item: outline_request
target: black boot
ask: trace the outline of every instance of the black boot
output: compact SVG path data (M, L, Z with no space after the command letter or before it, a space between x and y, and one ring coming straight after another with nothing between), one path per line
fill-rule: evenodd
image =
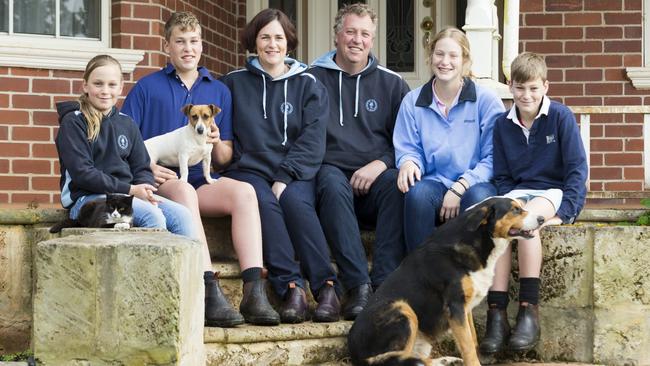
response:
M363 284L361 285L349 290L346 295L346 300L344 308L342 313L345 320L354 320L367 304L369 299L372 294L372 288L370 284Z
M480 343L479 348L480 352L485 355L490 355L502 351L506 346L511 329L507 317L506 309L499 309L495 306L491 306L487 313L486 333Z
M317 307L314 312L313 319L314 322L334 322L339 320L340 306L339 300L332 281L327 281L325 285L319 290Z
M520 304L517 316L517 322L510 338L508 346L511 351L520 352L531 350L535 347L540 337L539 312L538 305L528 304Z
M246 322L258 325L276 325L280 323L280 316L272 307L269 302L267 297L264 278L243 284L243 297L240 306L240 313L245 317Z
M234 309L225 297L219 285L217 274L215 274L213 278L204 280L205 286L205 325L209 326L224 327L231 327L245 323L242 315Z
M301 323L306 320L308 307L305 291L293 282L289 284L289 289L285 296L280 315L282 323Z

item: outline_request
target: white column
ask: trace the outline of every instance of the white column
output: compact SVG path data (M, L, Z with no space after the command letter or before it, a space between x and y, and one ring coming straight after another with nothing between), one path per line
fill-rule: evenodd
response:
M519 0L504 0L504 30L503 51L502 70L507 80L510 80L511 64L514 59L518 54L519 10Z
M471 48L471 55L473 60L472 71L477 78L492 78L493 42L493 35L497 30L496 24L493 18L495 5L493 0L468 0L466 11L465 25L462 29L466 32Z

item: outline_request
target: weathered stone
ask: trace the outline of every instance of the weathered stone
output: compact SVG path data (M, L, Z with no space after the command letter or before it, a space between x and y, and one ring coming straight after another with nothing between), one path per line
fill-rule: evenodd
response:
M592 285L593 279L592 274L593 270L592 265L593 249L592 245L593 231L589 226L578 225L560 227L550 227L542 230L543 262L541 279L542 283L540 294L541 301L544 306L553 306L563 308L582 308L592 305Z
M595 310L594 335L594 362L610 365L650 365L650 307L627 304Z
M233 246L231 234L231 218L203 218L203 220L206 236L209 246L210 255L213 260L236 260L237 256Z
M38 243L35 256L36 283L34 298L34 320L33 343L35 355L46 365L72 364L72 360L88 362L93 365L199 365L203 363L203 309L201 261L200 245L183 237L161 232L129 232L103 231L80 236L69 236Z
M319 365L323 363L341 359L347 356L346 337L337 337L335 338L313 339L294 341L282 341L236 344L238 343L222 344L210 344L206 346L207 352L207 360L206 365L213 366L226 366L263 365L274 366L297 365Z
M595 232L594 239L594 305L601 309L607 309L621 305L637 305L650 306L650 244L650 227L626 226L599 227Z
M8 354L23 351L29 349L32 318L31 310L32 302L31 294L32 284L31 266L32 258L29 234L23 226L0 226L0 354Z

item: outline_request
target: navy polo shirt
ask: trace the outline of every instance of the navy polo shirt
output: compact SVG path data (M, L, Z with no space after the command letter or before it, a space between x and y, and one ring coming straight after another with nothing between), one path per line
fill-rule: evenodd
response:
M232 140L232 101L229 89L220 81L214 78L206 68L198 67L199 76L189 90L177 74L173 65L168 64L161 70L148 75L137 82L126 98L121 111L131 117L138 126L144 140L172 131L187 124L187 117L183 114L182 109L186 104L216 104L222 111L215 117L215 121L220 130L220 139L225 140ZM201 163L190 167L190 182L196 187L204 183L198 182L192 182L193 178L202 177ZM217 178L217 174L212 175Z

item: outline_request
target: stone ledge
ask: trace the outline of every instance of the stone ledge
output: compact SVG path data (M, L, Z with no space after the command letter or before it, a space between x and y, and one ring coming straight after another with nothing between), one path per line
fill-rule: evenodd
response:
M281 324L277 326L270 327L247 325L231 328L224 328L206 327L204 333L204 339L205 343L251 343L313 339L340 337L346 337L349 330L352 325L352 321L342 321L330 323L315 323L311 321L299 324Z

